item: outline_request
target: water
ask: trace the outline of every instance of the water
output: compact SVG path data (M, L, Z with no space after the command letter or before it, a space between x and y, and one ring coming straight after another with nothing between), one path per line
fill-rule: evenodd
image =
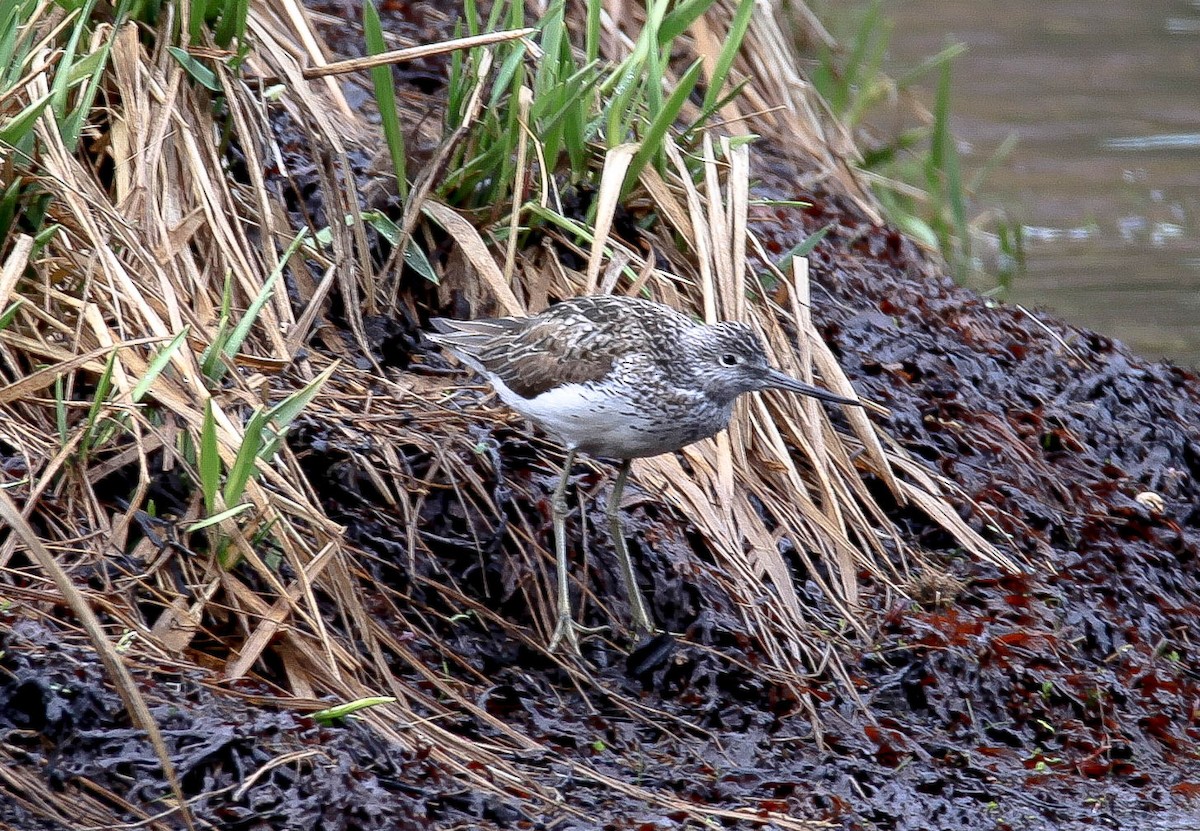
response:
M953 127L963 143L965 172L969 178L1011 132L1019 135L1018 147L988 180L989 203L1004 205L1027 227L1028 274L1017 279L1010 300L1053 309L1067 319L1122 339L1139 353L1200 367L1200 0L1008 0L1002 4L984 0L884 0L883 12L894 24L889 60L893 73L939 51L949 39L966 43L970 50L954 62Z

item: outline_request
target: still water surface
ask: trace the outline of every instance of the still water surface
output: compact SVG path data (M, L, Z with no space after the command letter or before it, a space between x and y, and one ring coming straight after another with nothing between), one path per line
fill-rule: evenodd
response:
M1026 226L1028 273L1016 280L1010 300L1053 309L1067 319L1117 337L1147 357L1167 357L1200 368L1200 0L1009 0L1000 4L989 0L884 0L883 12L894 24L890 58L893 74L939 51L950 40L965 42L970 49L954 63L953 128L963 143L965 175L980 167L1011 132L1020 141L1006 163L988 179L989 203L1003 204Z

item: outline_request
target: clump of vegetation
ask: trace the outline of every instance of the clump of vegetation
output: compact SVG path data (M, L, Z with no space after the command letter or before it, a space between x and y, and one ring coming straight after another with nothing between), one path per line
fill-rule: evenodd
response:
M951 44L898 77L890 77L882 70L890 39L890 25L883 15L880 1L869 4L845 50L836 50L824 43L819 47L820 61L810 78L841 123L862 135L862 150L857 162L890 221L928 249L939 251L960 281L981 268L973 252L974 241L984 236L997 249L999 270L993 277L1003 290L1024 270L1024 238L1021 224L1004 213L989 212L973 217L968 205L980 192L988 175L1008 156L1016 142L1015 134L1001 144L973 177L964 179L955 138L950 126L953 60L967 50L962 43ZM888 112L905 105L916 125L899 131L872 127L881 112ZM932 112L917 104L914 86L936 73L936 87Z
M809 318L806 264L790 260L761 279L789 287L788 309L773 308L746 252L768 259L748 224L750 135L769 134L818 160L832 188L869 202L853 173L818 139L822 132L776 51L785 39L753 1L655 0L617 20L596 0L577 19L559 2L531 20L520 2L496 2L486 18L468 1L457 35L477 40L424 46L451 55L441 141L415 165L389 72L382 23L369 2L363 20L373 77L395 188L394 212L366 207L347 150L376 147L379 135L322 76L335 74L293 0L207 2L181 6L21 1L5 6L0 47L3 161L0 165L0 433L5 459L0 501L27 551L53 550L72 565L138 564L116 574L116 592L77 587L53 557L37 557L83 619L103 608L106 628L88 628L97 651L112 656L106 632L126 633L115 669L151 673L167 655L229 684L248 677L297 702L371 702L357 715L386 740L415 747L477 788L512 789L549 804L555 796L534 767L514 762L546 748L476 705L477 670L449 642L456 625L497 633L533 652L543 649L554 610L549 588L535 579L521 582L534 615L521 627L432 567L442 541L424 531L430 499L452 493L475 541L482 526L496 529L494 551L535 574L554 557L528 519L512 523L490 486L500 463L479 448L478 427L502 425L504 414L480 411L440 377L382 372L367 321L416 318L426 305L465 295L487 309L518 314L570 293L641 292L708 318L740 318L758 325L785 370L847 385ZM713 577L730 596L761 659L751 669L803 696L808 671L838 667L838 640L863 631L856 586L863 569L888 588L902 584L917 562L859 477L867 470L899 501L920 505L972 554L1012 567L949 506L945 484L884 443L865 413L849 416L849 436L793 398L757 399L732 433L675 456L639 461L634 478L686 519L722 567ZM350 540L325 507L330 447L342 448L356 488L405 530L383 551ZM796 552L828 600L825 614L800 602L785 549ZM703 820L705 809L630 781L620 791ZM613 233L619 205L637 204L638 241ZM542 496L534 477L508 482L514 503L530 506ZM584 181L596 190L585 210L568 210L565 189ZM130 707L153 735L142 692L127 682ZM300 421L321 436L299 449L289 440ZM365 562L398 575L395 586L375 579ZM737 91L755 85L754 108L744 110ZM595 682L577 667L562 667L579 686ZM723 818L759 821L753 810L722 812ZM534 228L548 244L525 247Z

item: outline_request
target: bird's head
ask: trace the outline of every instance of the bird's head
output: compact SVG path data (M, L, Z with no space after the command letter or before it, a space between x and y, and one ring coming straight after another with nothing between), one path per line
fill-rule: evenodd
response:
M846 398L802 382L772 367L767 358L766 350L757 335L745 323L730 321L693 328L688 334L693 343L689 355L697 378L701 380L709 396L720 405L728 405L743 393L772 389L784 390L835 403L848 404L860 404L857 400Z

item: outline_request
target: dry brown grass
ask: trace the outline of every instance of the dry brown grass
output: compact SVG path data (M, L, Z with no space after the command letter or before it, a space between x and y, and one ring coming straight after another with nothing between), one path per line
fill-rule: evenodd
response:
M326 63L303 9L290 0L266 0L251 5L252 52L241 76L219 75L245 177L229 175L229 158L208 97L163 50L148 49L132 25L115 32L110 68L82 151L69 152L48 120L39 124L37 161L16 164L51 197L51 219L62 228L36 255L28 237L4 240L0 309L17 297L26 301L0 339L0 435L26 473L0 481L32 530L4 535L0 550L6 597L43 612L70 592L45 580L106 559L113 561L107 590L75 588L81 603L104 621L91 635L98 646L133 632L124 661L138 671L202 660L215 684L255 675L266 653L281 670L269 679L298 710L380 694L398 699L363 714L391 742L426 748L443 766L482 788L523 790L545 801L555 797L519 759L545 747L474 704L469 665L430 669L366 599L380 595L340 527L326 516L299 460L285 447L245 489L250 509L199 532L186 530L207 515L198 488L169 524L177 544L164 546L141 532L154 463L198 481L194 455L208 406L213 408L220 457L233 466L250 412L329 373L305 417L363 451L355 460L392 511L413 519L403 543L410 558L430 556L415 524L430 484L407 469L395 447L425 452L472 512L499 516L469 426L501 422L520 430L510 413L478 407L447 379L351 368L356 352L322 321L332 293L341 296L354 341L366 345L364 315L414 309L395 276L379 271L360 221L332 223L329 248L283 256L298 233L263 173L291 156L269 127L282 110L307 138L328 215L356 217L360 204L348 151L379 144L370 127L346 104L334 79L305 79L304 68ZM766 396L745 402L730 432L671 456L637 462L634 479L697 528L723 567L720 579L771 661L761 671L794 686L818 668L839 673L838 635L868 628L859 611L857 571L868 569L882 586L901 586L922 564L865 489L864 470L880 478L899 502L914 502L947 528L970 554L1013 565L965 525L944 497L945 485L885 441L864 412L846 412L851 434L836 431L823 407L788 396ZM703 181L694 187L678 154L665 177L647 167L636 199L660 213L654 249L672 264L669 273L608 235L610 212L602 210L587 272L573 273L543 251L494 246L465 216L432 201L407 209L409 226L420 228L421 207L453 238L457 251L443 268L443 291L460 290L484 307L516 314L589 289L645 294L707 318L746 319L764 331L778 365L804 379L816 372L835 391L851 389L809 320L806 264L778 277L792 287L786 309L748 300L759 287L744 255L759 244L746 228L749 149L705 137ZM853 149L777 53L789 40L765 16L756 20L740 72L755 80L739 109L722 112L730 128L779 137L820 176L872 209L844 159ZM248 308L276 272L287 270L294 295L274 290L221 384L204 378L199 358L218 336L222 294L228 281L235 310ZM542 632L520 630L446 581L427 588L536 648L546 641L553 609L547 586L529 586L530 602L542 611ZM778 542L791 538L842 619L823 619L799 601ZM712 812L582 768L575 775L696 816ZM87 426L94 388L111 355L113 389L98 410L98 423L116 425L98 445ZM187 339L139 403L133 392L163 345L186 328ZM544 566L553 559L529 528L509 526L511 550ZM709 54L721 41L728 10L708 16L693 33L696 52ZM498 737L487 747L444 727L463 713ZM53 60L31 76L16 94L26 102L49 91ZM119 508L104 481L121 471L135 484ZM57 563L14 566L35 545L34 534ZM219 537L237 554L239 568L223 568L211 548ZM402 596L384 593L396 618L421 625ZM605 46L614 57L625 42L621 28L610 26ZM593 683L585 671L568 664L577 685ZM120 563L145 562L144 571L120 573ZM262 94L274 82L285 90L274 102ZM161 610L147 619L131 597ZM775 817L777 827L808 827Z

